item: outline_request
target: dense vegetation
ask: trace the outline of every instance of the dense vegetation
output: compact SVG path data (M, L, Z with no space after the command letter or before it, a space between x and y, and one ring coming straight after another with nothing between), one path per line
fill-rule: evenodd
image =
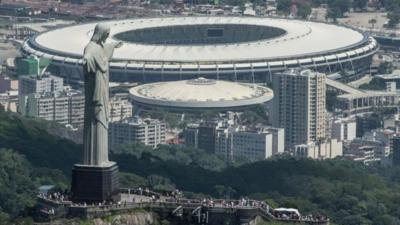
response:
M25 155L28 160L35 166L40 167L44 167L52 169L60 169L67 172L71 169L72 163L70 162L78 162L82 154L79 147L75 144L69 141L48 134L46 130L52 124L38 120L26 119L16 114L10 113L0 112L0 148L9 148L17 151L21 154Z
M383 90L387 87L386 86L385 82L381 79L374 78L368 83L360 85L359 89L372 90Z
M199 122L199 118L206 120L211 120L217 118L221 111L215 110L206 110L202 112L202 113L198 115L189 113L185 114L178 113L168 112L161 108L159 109L155 109L148 111L140 111L139 116L144 118L148 117L165 121L170 128L177 128L184 129L188 123L195 123ZM240 116L241 123L248 125L262 124L267 125L269 122L268 113L265 107L260 105L256 105L243 111L243 112Z
M397 182L399 178L392 170L384 177L377 174L371 174L371 171L360 164L340 159L328 161L297 160L290 158L281 158L235 167L229 167L221 171L211 171L195 165L187 165L179 163L172 159L165 161L155 153L138 155L134 154L114 155L122 170L133 171L141 177L156 176L159 181L158 186L175 187L195 193L200 193L217 197L234 197L247 196L267 200L271 205L278 206L296 207L308 212L324 212L331 216L337 224L400 224L397 206L400 202L400 194L395 192L399 188Z
M277 0L277 9L279 14L288 15L290 14L291 7L295 5L297 9L297 16L301 18L306 19L310 15L312 11L312 7L320 7L322 3L327 5L327 13L326 18L334 21L345 16L345 13L349 12L351 8L355 11L364 11L367 5L368 0ZM381 0L377 1L377 8L385 8L388 13L388 20L389 18L388 26L393 28L400 23L400 0ZM242 8L248 1L256 5L264 5L267 1L257 0L194 0L189 3L196 4L203 4L226 5L239 6ZM161 4L172 4L174 0L153 0L152 3Z
M278 0L277 3L277 10L280 12L286 14L284 15L289 15L291 7L295 3L297 7L297 13L300 18L306 19L311 13L311 2L307 1L302 1L282 0Z
M290 8L294 3L298 9L298 16L302 18L306 18L311 12L311 6L318 7L322 4L326 4L328 9L326 17L335 21L338 18L344 17L345 13L349 11L352 7L355 11L361 11L365 9L369 0L310 0L306 1L288 0L278 0L277 3L278 3L277 7L278 11L285 14L289 14ZM400 0L379 0L378 3L378 7L384 7L388 12L389 23L388 24L389 27L395 27L400 21Z
M163 146L156 150L153 150L139 146L125 146L111 154L112 159L118 162L121 170L121 183L125 186L148 185L156 189L167 190L178 188L185 191L188 196L208 196L230 198L244 196L266 200L273 206L299 207L303 212L320 212L328 214L336 224L378 224L400 224L400 194L399 190L400 168L383 168L379 166L368 168L363 165L342 159L322 161L300 160L287 157L282 157L255 163L240 165L228 165L217 157L198 150L175 147ZM24 208L34 205L34 192L39 185L53 183L62 188L66 188L71 167L80 157L80 146L57 138L45 132L46 123L38 121L25 119L13 114L0 112L0 221L4 221L8 217L14 218L18 215L24 215Z

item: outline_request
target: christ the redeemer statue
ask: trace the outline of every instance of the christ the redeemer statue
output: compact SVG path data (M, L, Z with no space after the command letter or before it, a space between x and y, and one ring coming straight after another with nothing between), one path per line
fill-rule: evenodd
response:
M108 132L109 110L109 61L113 55L114 49L120 47L123 43L105 43L110 33L110 27L104 23L95 25L94 33L90 41L84 49L83 64L85 95L84 130L83 132L84 140L83 146L84 150L83 164L75 164L72 170L72 181L71 186L72 200L78 202L101 202L111 200L115 195L119 193L118 168L117 163L108 161Z
M114 49L119 47L123 44L121 42L111 43L105 43L110 33L110 28L106 23L101 23L96 25L93 35L90 41L84 49L84 63L83 67L84 75L85 101L84 124L84 138L83 136L84 154L83 163L86 165L103 166L107 166L111 163L108 160L108 132L109 110L109 61L113 55Z

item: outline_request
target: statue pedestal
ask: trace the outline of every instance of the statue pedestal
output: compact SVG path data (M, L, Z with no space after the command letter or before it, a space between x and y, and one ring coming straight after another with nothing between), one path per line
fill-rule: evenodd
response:
M111 200L113 195L117 194L119 189L118 168L117 164L115 162L111 162L107 165L103 166L93 166L89 165L75 164L72 171L72 186L71 184L72 200L75 202L100 202L104 201Z

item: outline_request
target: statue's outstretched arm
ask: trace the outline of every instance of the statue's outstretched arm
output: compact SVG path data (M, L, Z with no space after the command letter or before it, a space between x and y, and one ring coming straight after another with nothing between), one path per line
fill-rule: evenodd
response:
M108 59L111 59L113 55L114 51L115 48L119 48L124 44L121 42L116 42L112 43L108 43L104 45L104 50Z

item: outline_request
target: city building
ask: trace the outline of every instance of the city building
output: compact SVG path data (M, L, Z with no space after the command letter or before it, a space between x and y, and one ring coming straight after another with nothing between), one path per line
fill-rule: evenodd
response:
M381 83L395 82L396 84L396 86L400 86L400 69L394 69L391 74L380 74L373 77L376 79Z
M337 109L341 110L345 115L352 115L366 113L371 112L377 108L396 108L399 102L399 98L396 92L376 91L364 91L364 90L359 93L344 94L337 96Z
M312 142L308 144L304 144L296 145L294 149L294 156L304 158L321 159L319 160L327 159L331 159L343 155L343 144L342 142L335 139L331 139L326 141L320 142Z
M335 108L341 111L345 116L362 114L367 113L373 112L377 108L392 108L397 107L399 102L399 98L396 92L392 91L393 87L391 84L389 91L364 90L355 88L343 83L330 79L326 79L326 83L329 89L332 90L340 94L336 98Z
M119 146L124 144L128 144L141 143L147 146L155 148L161 144L165 144L166 129L166 125L165 123L155 119L148 119L150 118L143 119L136 117L128 118L118 122L109 123L109 148L114 149Z
M222 127L217 129L215 144L215 154L222 155L226 160L231 161L240 158L245 158L253 161L266 159L274 155L283 153L284 149L284 133L283 129L270 127L254 128L250 128L242 126L231 126L229 127Z
M24 95L28 95L34 93L45 93L62 92L64 89L63 78L55 76L48 74L42 75L44 76L33 75L19 76L19 95L24 96Z
M397 109L397 114L394 115L394 130L396 134L400 134L400 108Z
M366 113L366 114L357 115L356 118L356 136L359 137L363 137L365 133L369 132L368 131L382 127L381 121L377 118L375 114L370 113Z
M206 121L201 123L200 122L198 129L198 144L197 144L199 149L202 149L210 153L214 153L215 151L216 127L217 129L218 123L219 122L211 121Z
M325 134L326 134L325 138L327 139L330 139L332 135L332 125L335 119L334 113L327 111L326 114L325 131L326 129Z
M381 158L377 156L374 147L370 146L362 146L356 150L346 151L346 153L344 155L345 158L358 162L361 162L367 165L371 164L372 163L381 161Z
M31 12L32 14L33 10L32 7L28 5L12 4L0 4L0 14L4 15L15 16L28 16Z
M190 79L198 77L205 77L218 80L230 80L268 82L274 74L292 68L302 67L316 70L322 73L332 73L346 71L347 76L342 79L354 80L362 76L370 69L372 57L379 49L377 41L367 33L336 24L321 23L317 22L285 19L269 17L251 17L227 16L221 17L199 16L182 16L178 17L143 18L105 21L112 27L110 38L114 41L121 41L125 44L114 54L114 59L110 64L110 79L114 81L138 81L146 83L160 81ZM88 33L93 29L95 23L85 23L72 26L64 27L39 34L24 42L22 49L24 55L35 55L51 59L51 65L49 69L71 80L75 79L79 80L83 77L80 71L82 55L82 50L89 39ZM132 52L141 52L133 55Z
M18 91L15 91L11 90L13 91L8 91L4 93L0 93L0 105L5 111L16 112L17 112L18 98Z
M19 85L18 89L19 93L18 98L18 112L24 116L41 118L50 121L54 121L64 125L70 125L76 128L83 127L84 109L84 96L82 92L73 90L63 84L63 78L52 75L48 73L44 73L43 75L27 75L19 76Z
M81 4L94 3L103 4L107 1L103 0L70 0L71 3L77 4Z
M132 117L133 113L133 107L129 100L118 96L114 96L109 100L110 108L110 114L109 121L112 122L120 121L126 118L128 118Z
M18 112L24 116L41 118L46 120L53 121L57 122L64 125L71 125L74 127L79 127L83 126L84 112L84 96L81 92L77 91L67 91L65 92L55 92L33 93L26 95L19 96L19 101Z
M284 153L284 132L283 128L265 127L252 128L235 124L234 119L223 119L216 121L204 121L200 123L187 125L183 133L185 141L185 145L196 148L203 149L211 153L223 156L228 161L233 161L239 158L246 158L250 160L262 160L271 157L272 155Z
M198 148L198 144L199 128L199 124L188 124L185 129L183 133L184 138L185 142L185 145L189 147Z
M219 155L225 157L223 158L227 161L234 161L234 157L232 149L232 131L230 131L234 128L223 126L225 127L221 127L217 128L216 132L215 143L215 148L214 152Z
M395 83L386 83L386 91L366 90L358 89L331 79L327 79L326 82L330 89L338 91L337 102L335 106L340 111L345 115L351 115L367 113L372 112L377 108L395 108L399 103L399 97L395 90L397 89Z
M18 80L14 80L9 77L4 75L0 75L0 93L5 93L12 90L18 90Z
M386 92L392 93L392 92L396 93L397 91L397 86L396 82L386 82Z
M266 131L271 133L272 135L272 155L284 153L285 141L285 132L283 128L270 127L266 127L265 130Z
M390 153L390 145L389 140L382 140L375 135L373 138L367 136L362 138L357 138L350 142L350 144L348 145L344 155L347 158L356 161L360 161L366 164L373 162L383 161L389 157Z
M369 141L378 141L382 144L381 145L389 146L391 138L395 135L395 133L393 129L386 129L378 128L380 129L375 129L367 132L363 134L362 140Z
M42 57L38 57L29 55L30 56L24 57L17 57L15 60L16 68L17 72L16 70L18 76L27 75L40 75L44 72L45 72L50 63L50 59Z
M400 164L400 136L396 135L397 136L393 136L391 143L392 160L392 164L396 166L399 166Z
M331 138L336 139L339 141L350 141L356 138L356 129L357 127L355 118L340 118L335 120L334 120L331 125Z
M325 74L314 72L307 70L294 69L278 74L273 77L273 84L274 94L272 114L272 123L274 127L284 128L285 132L285 149L293 148L295 145L311 143L326 138L326 111L325 106L326 102L325 95L326 90L325 79Z

